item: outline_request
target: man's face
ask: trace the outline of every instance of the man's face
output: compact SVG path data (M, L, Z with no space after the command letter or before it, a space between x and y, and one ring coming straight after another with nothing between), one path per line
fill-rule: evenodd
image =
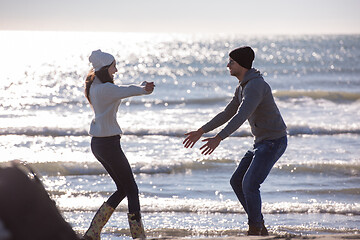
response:
M229 69L231 76L240 76L243 70L243 68L235 61L231 58L229 58L229 63L228 61L227 68Z

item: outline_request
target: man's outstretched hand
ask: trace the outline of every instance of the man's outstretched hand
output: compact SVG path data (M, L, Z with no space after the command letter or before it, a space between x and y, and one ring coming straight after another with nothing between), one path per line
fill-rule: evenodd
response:
M201 128L196 131L192 131L185 134L187 136L185 140L183 142L185 148L192 148L196 142L200 139L204 132Z
M208 142L199 149L204 151L201 152L203 153L201 154L208 155L212 154L215 149L217 148L221 141L222 140L220 136L216 135L215 137L207 138L201 141L206 142Z

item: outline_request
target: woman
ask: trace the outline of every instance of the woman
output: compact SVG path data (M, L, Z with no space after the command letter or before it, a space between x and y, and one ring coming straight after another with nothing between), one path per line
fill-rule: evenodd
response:
M104 167L116 184L117 190L110 197L100 208L95 215L90 226L82 239L91 240L100 239L100 234L103 227L107 222L115 209L126 196L128 200L128 219L130 227L130 231L133 238L145 238L144 230L141 219L139 198L138 195L138 188L128 161L121 148L120 143L122 132L116 120L116 114L122 99L129 97L147 94L151 94L154 88L154 82L144 82L140 85L119 86L115 85L113 80L114 75L117 71L115 59L111 54L97 50L92 52L89 58L93 68L89 73L86 79L85 86L85 94L95 114L95 118L92 120L89 133L92 137L91 144L91 149L94 155L97 159Z

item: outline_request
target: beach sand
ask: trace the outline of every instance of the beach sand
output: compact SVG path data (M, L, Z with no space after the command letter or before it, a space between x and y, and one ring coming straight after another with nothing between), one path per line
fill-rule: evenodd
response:
M245 236L229 237L197 238L159 238L162 239L167 239L186 240L238 240L260 240L281 239L319 239L326 240L347 239L360 239L360 234L340 234L318 235L298 235L287 234L283 235L272 235L264 237L265 236ZM152 239L158 239L156 238L149 238Z

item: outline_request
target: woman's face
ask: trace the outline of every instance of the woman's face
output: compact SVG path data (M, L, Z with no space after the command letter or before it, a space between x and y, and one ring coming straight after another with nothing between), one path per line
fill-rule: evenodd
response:
M113 79L114 79L114 75L117 71L116 65L116 61L114 61L110 66L108 69L109 76Z

